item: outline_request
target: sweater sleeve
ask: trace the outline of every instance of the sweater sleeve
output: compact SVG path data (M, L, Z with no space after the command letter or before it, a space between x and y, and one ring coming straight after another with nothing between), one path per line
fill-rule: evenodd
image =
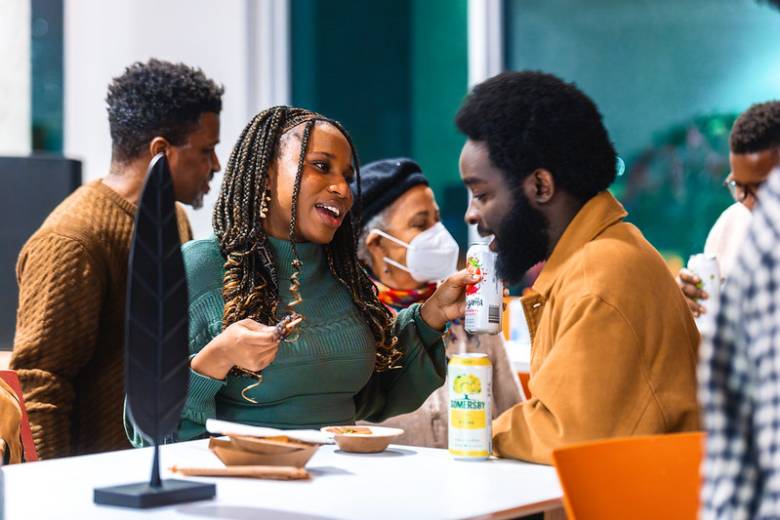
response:
M190 360L214 338L221 333L222 327L221 319L222 315L221 277L219 273L222 263L218 252L211 252L207 241L192 241L182 246L183 259L190 292L189 313L189 354ZM226 384L226 380L216 380L200 374L190 369L189 383L187 397L181 413L179 426L174 440L184 441L202 437L206 434L205 423L207 419L216 417L216 395ZM133 446L140 447L147 445L144 439L134 428L125 409L125 428L127 436Z
M207 419L216 417L216 396L226 385L226 380L219 380L208 377L190 369L190 379L187 398L183 408L178 434L178 441L190 440L201 437L206 434L205 425ZM208 293L201 299L194 302L190 307L190 335L189 346L191 359L199 352L214 338L221 333L222 326L221 319L221 314L214 313L213 309L218 308L215 302L208 301L222 296L217 293Z
M187 398L182 413L178 429L175 436L165 442L185 441L200 438L206 435L205 423L207 419L216 417L215 395L227 384L224 380L216 380L200 374L190 368L190 381ZM150 445L136 428L129 416L125 401L124 416L124 422L125 432L132 446L136 448L146 447ZM191 354L190 359L195 356Z
M532 397L508 410L493 422L494 451L500 456L547 464L551 464L551 451L561 446L594 439L631 435L649 407L658 406L647 384L637 384L648 379L639 361L640 351L638 339L631 325L619 310L595 296L587 296L572 304L561 323L560 332L543 364L530 379Z
M416 304L401 311L397 316L393 331L398 338L398 347L404 355L399 363L403 368L389 370L379 373L375 372L367 384L356 397L357 420L365 420L379 422L390 417L413 411L420 407L429 395L443 384L446 376L447 364L442 336L443 332L435 330L425 323L420 314L420 305Z
M42 459L69 455L71 451L71 415L73 410L75 393L74 382L81 369L90 361L96 348L105 284L103 273L92 256L80 242L71 238L52 233L38 236L26 244L20 255L17 267L19 298L14 346L10 367L18 373L23 388L25 401L37 451Z
M205 426L206 420L210 418L216 418L216 397L220 390L226 386L226 380L219 380L208 377L190 369L190 379L189 390L182 414L178 436L179 441L191 440L202 436L206 433Z

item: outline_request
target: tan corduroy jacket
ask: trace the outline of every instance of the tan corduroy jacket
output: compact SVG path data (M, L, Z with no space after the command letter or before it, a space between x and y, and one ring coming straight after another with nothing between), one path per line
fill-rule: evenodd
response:
M532 349L529 387L533 397L506 412L493 422L494 449L497 455L550 464L552 450L568 444L602 438L695 430L699 428L695 373L699 334L682 295L663 259L634 226L622 221L627 214L611 193L602 192L587 202L568 226L529 294L522 299L532 337Z

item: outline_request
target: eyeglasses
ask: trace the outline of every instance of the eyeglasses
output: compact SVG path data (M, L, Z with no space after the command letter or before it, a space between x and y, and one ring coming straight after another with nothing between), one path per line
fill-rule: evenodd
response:
M724 187L726 187L735 201L740 203L745 201L751 195L755 200L757 193L757 191L761 184L744 184L728 178L723 182Z

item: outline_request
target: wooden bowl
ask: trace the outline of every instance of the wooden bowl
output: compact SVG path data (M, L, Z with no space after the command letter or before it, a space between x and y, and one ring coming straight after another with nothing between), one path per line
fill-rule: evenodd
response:
M209 447L226 466L248 465L290 466L303 468L319 447L319 445L309 444L296 441L284 441L278 438L261 438L242 436L230 436L228 441L211 437Z
M394 438L404 433L403 429L373 426L330 426L321 428L321 431L332 434L337 444L342 451L354 453L376 453L384 451Z

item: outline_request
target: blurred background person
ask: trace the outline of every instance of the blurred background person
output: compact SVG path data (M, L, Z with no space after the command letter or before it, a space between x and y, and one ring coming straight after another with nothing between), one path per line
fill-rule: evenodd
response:
M214 172L221 168L214 149L219 140L223 89L201 71L184 64L153 60L131 65L109 85L106 100L112 144L112 159L107 175L80 187L56 208L23 247L17 265L19 296L13 354L9 366L19 374L36 447L41 459L129 448L122 425L124 388L124 331L128 260L138 200L142 192L150 159L163 152L169 162L176 201L199 208ZM193 237L184 209L178 208L179 234L183 243Z
M758 193L758 199L746 239L741 243L735 264L721 294L717 320L718 327L712 338L706 337L702 344L699 368L699 397L707 436L702 472L701 519L780 518L780 465L776 462L780 448L780 358L780 209L780 169L776 166Z
M441 222L439 206L427 179L417 163L407 158L396 158L377 161L366 165L361 171L363 207L358 246L358 256L377 287L380 301L394 313L426 300L435 292L438 283L455 271L459 249L455 241ZM487 354L492 364L493 374L493 412L494 418L522 400L519 382L512 368L501 335L472 335L465 332L462 320L456 320L450 326L445 340L447 356L465 352L479 352ZM429 397L417 411L386 420L380 425L402 428L405 432L395 443L446 449L448 443L448 389L446 383Z
M735 120L729 139L731 171L723 183L736 202L725 210L713 226L707 238L704 249L705 256L714 256L717 260L722 280L728 278L737 258L751 221L751 212L756 207L758 190L769 176L773 168L780 164L780 101L771 101L753 105ZM701 278L688 269L681 269L677 277L678 284L683 291L690 309L697 317L707 311L705 301L711 296L700 288Z

